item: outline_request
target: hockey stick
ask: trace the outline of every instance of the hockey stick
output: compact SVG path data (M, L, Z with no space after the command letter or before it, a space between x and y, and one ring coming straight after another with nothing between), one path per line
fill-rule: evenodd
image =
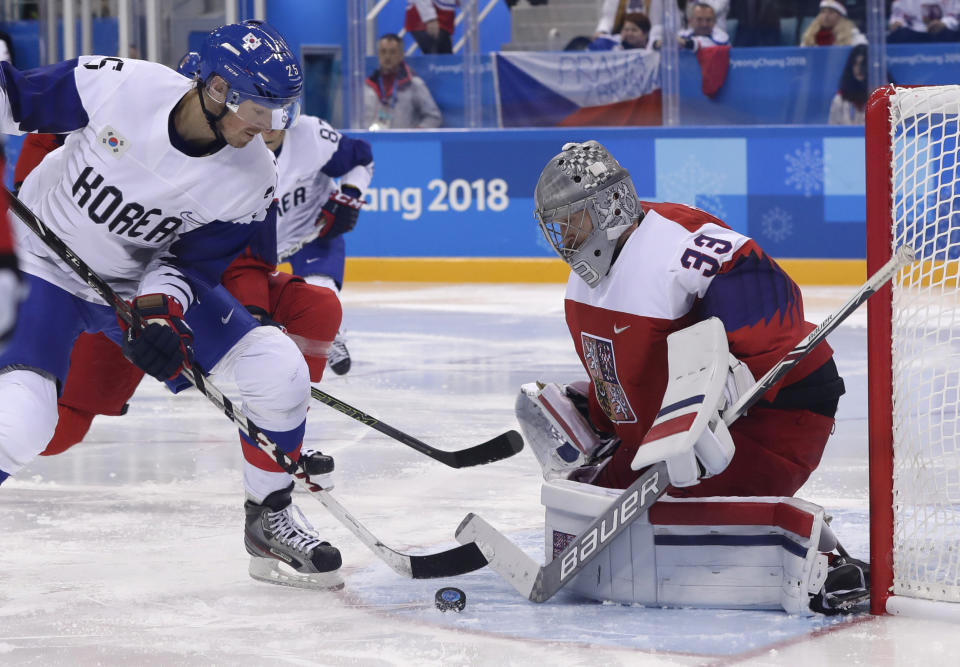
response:
M542 567L505 536L476 514L469 513L456 530L456 538L463 544L476 543L487 559L491 568L531 601L543 602L549 599L634 521L647 512L652 504L667 491L669 483L665 462L658 462L646 470L555 558ZM839 310L829 316L794 348L722 415L728 426L743 414L858 307L883 286L904 266L915 260L913 250L904 246L870 278Z
M298 252L308 244L320 237L323 227L317 226L314 230L303 238L292 247L278 254L277 261L279 263L284 261Z
M380 558L399 574L414 579L454 576L479 569L487 563L475 544L461 545L445 551L424 555L408 555L387 547L346 510L330 493L311 481L298 465L249 419L233 407L233 403L213 385L191 369L183 369L183 375L241 429L258 448L276 461L282 468L293 476L298 484L317 498L325 508ZM69 265L85 283L110 305L127 325L138 330L144 326L138 313L36 216L19 198L7 191L11 209L58 257Z
M459 468L474 466L498 461L509 457L521 451L524 445L522 437L517 431L511 430L480 444L457 451L445 451L437 449L357 409L314 387L311 392L313 398L338 411L450 467Z

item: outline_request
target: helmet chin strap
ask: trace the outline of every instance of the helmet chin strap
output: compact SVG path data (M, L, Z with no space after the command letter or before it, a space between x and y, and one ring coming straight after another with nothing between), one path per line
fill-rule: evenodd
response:
M227 143L223 135L218 126L218 122L227 114L228 110L225 104L220 113L215 115L206 108L204 100L205 94L205 84L198 82L198 89L201 108L205 118L210 128L215 133L216 141L225 144Z

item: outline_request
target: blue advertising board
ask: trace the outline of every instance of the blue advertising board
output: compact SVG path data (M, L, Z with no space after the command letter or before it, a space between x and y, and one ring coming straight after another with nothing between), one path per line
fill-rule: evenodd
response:
M865 252L864 128L823 126L726 128L570 128L562 129L355 133L372 143L376 171L361 222L348 239L348 253L355 257L548 257L552 255L533 218L533 191L543 165L567 142L595 139L606 145L629 171L642 199L678 202L696 206L722 218L735 229L753 237L776 258L864 258Z

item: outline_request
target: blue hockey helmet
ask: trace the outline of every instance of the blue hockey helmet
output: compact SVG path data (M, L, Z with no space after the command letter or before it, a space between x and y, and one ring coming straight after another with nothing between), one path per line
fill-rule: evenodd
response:
M262 129L286 129L293 126L299 115L303 79L299 62L281 35L266 23L253 20L222 26L212 31L205 40L199 53L198 78L207 87L213 75L221 76L230 87L222 99L208 86L205 91L214 100L225 104L226 108L235 113L243 120Z
M200 57L199 53L191 51L184 55L177 67L177 72L186 77L192 79L197 78L200 67Z

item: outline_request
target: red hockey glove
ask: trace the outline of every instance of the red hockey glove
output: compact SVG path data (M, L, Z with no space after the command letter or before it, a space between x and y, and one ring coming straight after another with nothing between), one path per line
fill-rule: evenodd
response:
M132 301L133 309L140 314L144 325L142 330L127 329L123 340L123 353L129 360L148 374L162 381L175 378L183 368L191 368L193 361L193 332L183 319L183 308L174 297L159 293L139 296Z
M359 198L360 192L356 189L346 185L343 191L335 191L321 209L321 217L317 219L318 224L325 223L320 235L321 238L333 238L347 232L351 231L356 225L360 211L365 201Z

